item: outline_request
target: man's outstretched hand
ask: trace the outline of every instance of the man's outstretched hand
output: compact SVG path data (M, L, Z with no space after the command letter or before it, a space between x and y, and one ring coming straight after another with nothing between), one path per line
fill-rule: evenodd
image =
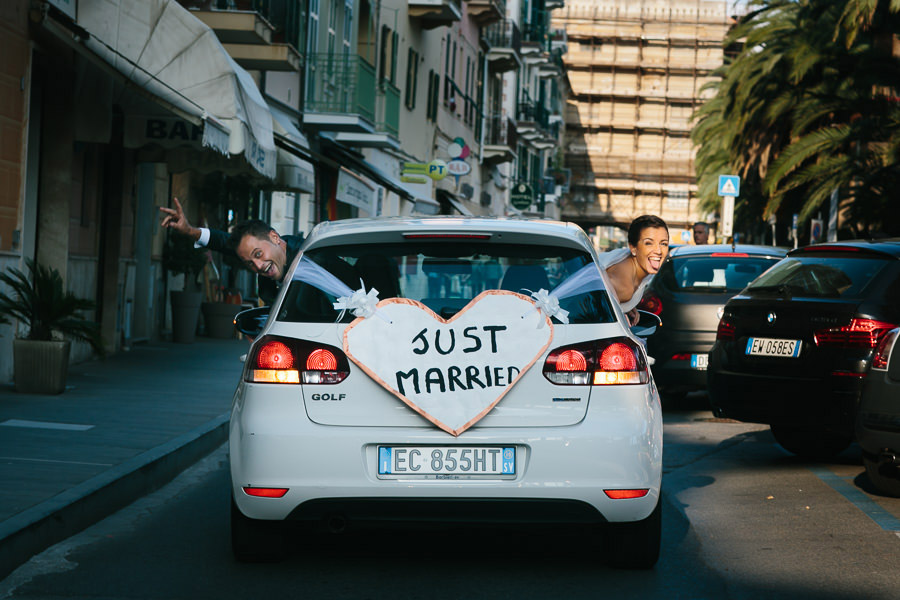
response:
M160 206L159 209L164 215L161 223L162 227L168 228L181 234L189 236L196 242L200 237L200 230L192 226L187 219L184 213L182 206L177 198L173 196L173 202L174 208Z

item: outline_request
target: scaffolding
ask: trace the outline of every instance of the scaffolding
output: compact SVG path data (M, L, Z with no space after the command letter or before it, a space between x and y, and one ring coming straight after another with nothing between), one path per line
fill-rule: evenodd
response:
M572 90L566 110L565 163L573 172L572 190L563 209L563 217L588 224L627 224L638 214L658 214L674 227L687 227L698 218L694 159L695 153L690 138L692 112L705 100L700 91L724 60L723 40L733 23L725 0L607 0L602 3L588 0L567 0L565 7L553 12L553 28L565 29L569 44L564 60Z

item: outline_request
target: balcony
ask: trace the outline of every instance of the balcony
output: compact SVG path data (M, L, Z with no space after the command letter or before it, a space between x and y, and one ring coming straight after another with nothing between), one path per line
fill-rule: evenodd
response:
M541 103L532 101L527 94L523 93L523 97L518 106L516 126L520 139L535 150L546 150L559 145L559 129L561 125L561 117L557 116L553 117L554 122L552 124L550 111Z
M486 136L483 149L483 158L485 163L497 164L514 161L517 155L518 134L515 122L500 113L488 117Z
M338 132L335 136L336 140L349 146L399 150L400 146L399 137L400 111L400 89L388 81L383 81L376 91L376 122L373 132Z
M482 41L488 48L486 55L489 68L495 73L501 73L516 69L521 66L521 36L517 24L511 20L503 20L492 24L483 29Z
M267 71L300 71L302 59L295 45L284 43L298 39L297 9L291 5L276 9L265 0L238 0L234 2L185 0L180 3L190 10L191 14L210 27L231 57L245 69Z
M375 68L361 57L356 55L318 53L309 55L307 63L308 82L303 122L305 127L313 130L359 134L375 134L376 110L376 93Z
M506 8L505 0L468 0L466 3L468 14L473 21L482 27L501 20L505 14Z
M273 36L274 27L258 13L254 11L197 10L191 10L192 14L212 29L220 41L224 44L270 44Z
M242 67L248 70L271 71L299 71L302 63L300 54L291 46L287 44L256 45L223 43L223 46L230 56Z
M449 26L461 20L462 13L461 8L461 0L409 0L408 7L408 14L409 18L417 20L423 29L431 29L444 26Z
M549 44L547 27L542 23L524 23L522 26L522 47L521 51L523 55L539 54L549 50Z

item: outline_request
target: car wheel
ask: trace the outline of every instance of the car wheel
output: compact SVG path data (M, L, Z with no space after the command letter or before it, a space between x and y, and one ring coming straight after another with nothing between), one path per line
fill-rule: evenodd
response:
M650 569L655 565L659 557L661 538L661 507L662 503L660 499L653 511L646 519L637 522L617 523L607 523L604 538L604 546L608 563L614 567L632 569Z
M876 458L864 453L863 460L867 475L874 487L884 494L893 497L900 497L900 469L895 465L887 463L879 463Z
M242 514L232 497L231 504L231 532L232 550L236 559L241 562L275 562L284 558L286 551L286 533L283 522L252 519Z
M785 449L792 453L805 458L816 459L825 459L833 457L847 448L852 441L848 436L826 431L811 429L806 429L788 426L772 425L771 430L776 441Z

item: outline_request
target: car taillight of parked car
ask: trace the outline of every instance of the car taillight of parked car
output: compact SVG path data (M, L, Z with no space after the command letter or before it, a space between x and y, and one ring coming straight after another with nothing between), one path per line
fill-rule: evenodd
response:
M265 336L255 345L251 355L248 359L248 367L245 372L245 381L257 383L290 384L336 384L344 380L349 374L349 362L344 353L338 348L296 339L273 336Z
M649 372L642 352L630 338L621 337L578 344L554 349L548 356L544 364L543 371L544 377L556 385L628 385L649 383Z
M822 347L828 347L875 348L882 336L888 331L897 326L896 324L870 319L853 318L848 325L842 327L822 329L815 332L814 339L817 346Z
M661 314L663 307L661 300L658 296L650 292L647 292L642 299L637 308L654 314L658 316Z
M730 341L735 340L736 332L735 326L728 317L723 316L720 320L717 329L716 338L717 340Z
M875 370L887 370L890 359L891 350L900 334L900 330L895 329L890 331L882 337L876 349L872 363L871 368Z

